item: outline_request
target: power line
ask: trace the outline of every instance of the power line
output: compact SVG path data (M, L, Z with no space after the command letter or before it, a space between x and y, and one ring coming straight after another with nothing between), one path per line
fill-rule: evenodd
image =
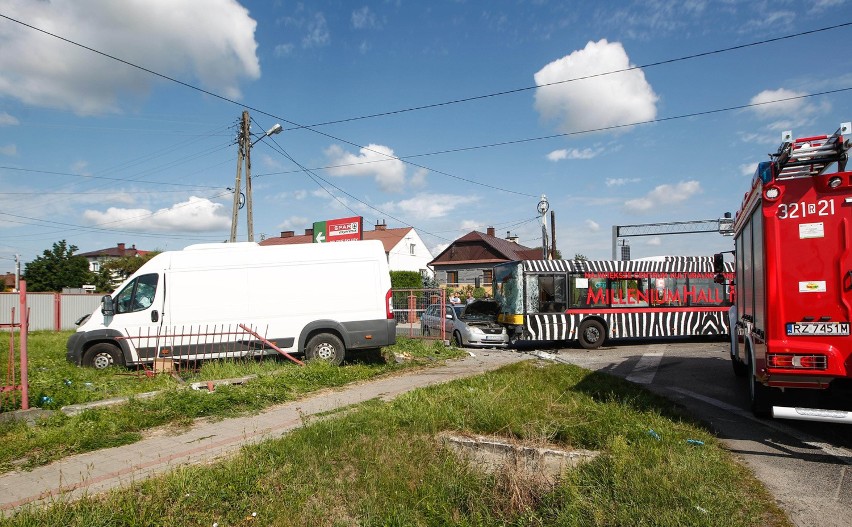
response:
M839 24L744 44L649 63L645 64L557 81L474 96L436 103L342 119L301 126L293 129L309 128L349 122L441 107L529 91L539 88L553 86L637 70L650 68L703 57L744 49L832 30L850 26L852 22L845 22Z

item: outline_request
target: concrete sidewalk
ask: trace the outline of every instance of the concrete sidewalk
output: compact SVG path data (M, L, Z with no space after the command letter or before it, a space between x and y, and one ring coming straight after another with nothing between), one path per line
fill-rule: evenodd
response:
M375 398L390 400L401 394L419 388L479 374L533 357L513 351L475 350L474 355L436 367L419 370L321 392L304 399L276 406L254 415L211 422L200 421L187 432L176 435L154 435L133 444L76 455L30 471L16 471L0 476L0 514L5 516L26 505L73 499L105 491L159 474L181 465L204 462L236 452L244 445L282 436L303 424L305 418Z

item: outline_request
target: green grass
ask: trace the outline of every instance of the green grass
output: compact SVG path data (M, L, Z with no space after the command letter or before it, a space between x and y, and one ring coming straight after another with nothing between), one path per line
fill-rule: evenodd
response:
M65 360L65 342L70 332L34 332L29 339L31 405L54 409L67 405L131 395L129 402L108 408L92 409L75 416L68 416L59 412L39 420L34 427L22 421L0 422L0 473L16 468L28 469L74 454L135 442L142 438L146 431L156 427L168 426L178 428L190 425L194 419L202 417L221 418L258 411L272 405L295 399L317 390L363 380L457 356L460 352L435 343L400 338L395 346L383 348L381 354L353 354L353 359L340 368L318 362L302 367L284 359L270 358L259 360L207 361L198 372L180 374L187 383L198 381L258 375L256 379L240 386L221 386L211 393L188 389L172 376L165 374L148 377L142 373L120 368L97 370L74 366ZM143 399L131 397L137 394L159 390L159 396ZM8 349L8 339L0 350L4 356ZM394 355L404 355L407 360L396 362Z
M678 413L676 406L620 379L565 365L526 361L488 374L410 392L389 403L370 401L349 412L310 424L280 439L246 447L232 458L207 466L191 466L102 496L25 511L1 523L12 526L57 525L77 526L140 525L325 525L604 526L786 526L790 524L752 474L736 463L711 434ZM595 460L570 471L556 484L547 484L508 468L486 474L445 448L435 437L444 431L500 436L513 441L597 450L602 454ZM687 438L702 441L703 445L689 444Z

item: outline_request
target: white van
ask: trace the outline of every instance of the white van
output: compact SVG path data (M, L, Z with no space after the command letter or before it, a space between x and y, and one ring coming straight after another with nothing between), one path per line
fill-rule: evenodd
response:
M102 306L91 315L67 341L67 359L75 364L103 368L113 364L133 366L152 362L156 359L193 360L278 353L264 339L289 354L304 354L307 359L319 358L340 365L347 350L376 348L395 343L397 329L392 310L391 287L387 259L380 240L275 246L260 246L256 243L202 244L155 256L109 295L103 297ZM246 328L262 337L252 336Z

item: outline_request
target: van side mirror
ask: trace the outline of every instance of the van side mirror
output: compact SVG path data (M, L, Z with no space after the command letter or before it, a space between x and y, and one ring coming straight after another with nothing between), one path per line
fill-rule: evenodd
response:
M715 253L713 256L713 267L715 273L723 273L725 269L724 268L724 259L722 253Z
M101 311L103 315L108 317L110 316L114 316L115 310L112 297L110 295L106 295L102 297L102 307Z

